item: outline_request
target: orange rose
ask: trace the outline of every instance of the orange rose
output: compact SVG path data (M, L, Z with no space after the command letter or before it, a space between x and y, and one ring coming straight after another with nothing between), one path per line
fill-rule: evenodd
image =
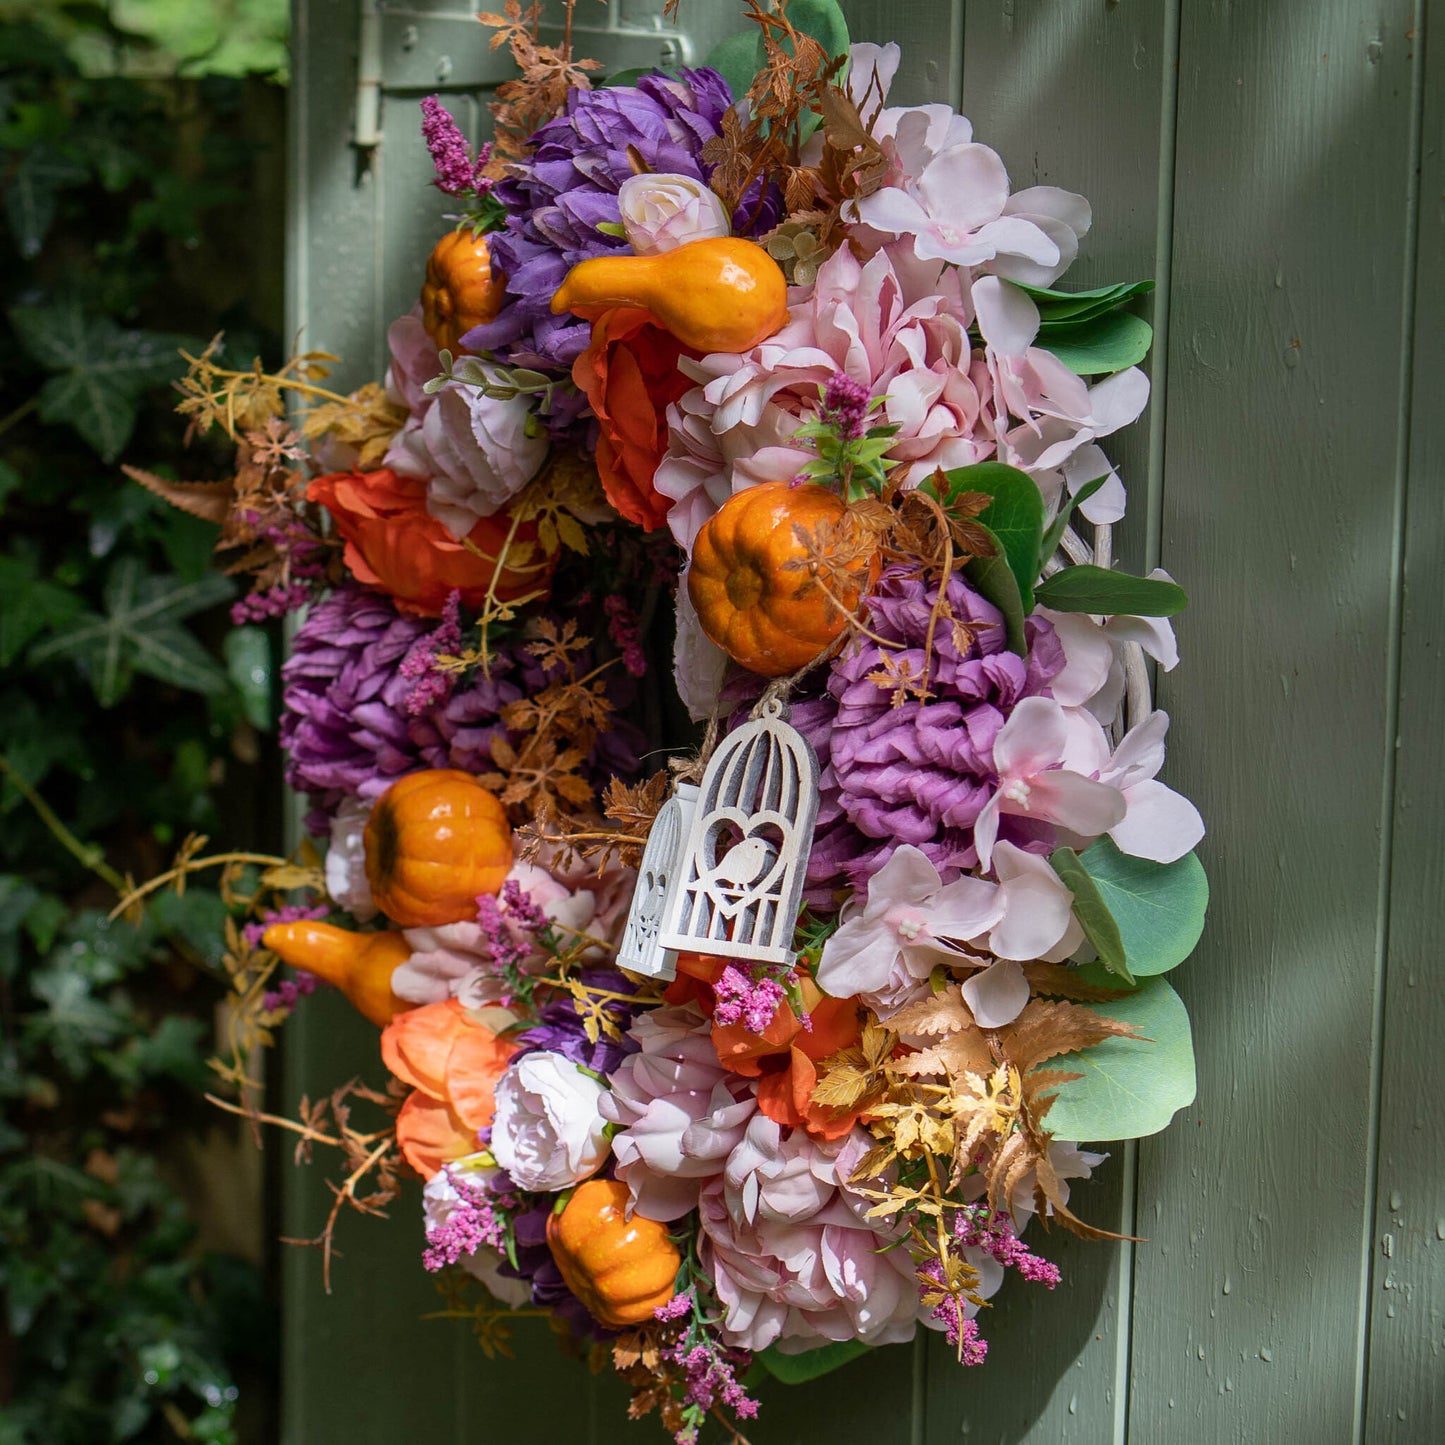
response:
M787 1001L780 1003L763 1035L754 1034L742 1024L713 1026L712 1039L720 1063L731 1072L758 1080L757 1093L760 1112L780 1125L803 1128L812 1136L831 1141L847 1134L859 1118L859 1111L843 1111L813 1103L812 1094L817 1082L816 1063L857 1042L860 1036L857 1006L851 1000L826 997L806 974L798 982L811 1027L805 1028ZM726 960L698 954L682 954L678 961L678 976L667 992L667 1002L675 1004L695 999L710 1013L713 1006L712 985L726 966Z
M478 1151L477 1132L491 1124L495 1108L494 1088L516 1050L516 1045L489 1030L454 998L401 1013L382 1031L382 1057L389 1071L414 1089L397 1116L397 1141L408 1162L428 1180L446 1163Z
M427 482L382 469L363 473L335 473L313 479L306 496L326 508L346 543L344 561L358 581L390 594L402 610L426 616L439 616L452 590L460 591L464 607L481 608L501 561L505 564L494 595L501 600L513 600L547 588L555 557L542 554L535 522L520 524L507 544L512 521L507 510L479 520L464 543L455 539L445 526L426 512Z
M679 356L697 357L700 353L682 344L641 309L617 308L603 312L592 324L590 345L573 363L573 381L586 395L601 425L596 462L606 496L620 514L649 531L663 526L672 500L654 490L653 477L667 446L666 410L696 384L678 369Z

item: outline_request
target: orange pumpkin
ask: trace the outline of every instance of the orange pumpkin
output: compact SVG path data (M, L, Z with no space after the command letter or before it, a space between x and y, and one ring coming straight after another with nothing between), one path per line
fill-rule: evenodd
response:
M811 535L823 524L836 526L847 510L841 497L821 486L772 482L750 487L734 495L703 525L695 541L688 579L688 592L706 634L734 660L754 673L773 678L795 672L819 658L844 632L848 619L842 608L853 610L878 576L879 561L876 549L822 583L810 573L806 549L795 528Z
M617 1180L591 1179L578 1186L562 1210L548 1217L546 1240L565 1283L601 1325L617 1330L649 1321L655 1309L672 1299L681 1258L664 1224L635 1215L630 1221L624 1216L630 1190Z
M393 784L375 803L363 836L367 878L376 907L404 928L437 926L475 918L478 895L497 893L511 868L513 853L511 829L501 802L470 775L459 770L437 769L408 774Z
M421 299L424 327L439 349L457 350L462 336L472 328L494 320L503 306L506 281L492 270L487 237L474 235L468 227L451 232L437 242L428 259Z

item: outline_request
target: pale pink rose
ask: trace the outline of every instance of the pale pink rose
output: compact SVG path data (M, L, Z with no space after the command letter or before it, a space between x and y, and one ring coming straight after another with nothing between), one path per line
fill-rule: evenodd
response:
M756 1351L774 1344L784 1353L798 1353L831 1341L859 1339L874 1346L911 1339L921 1312L913 1262L906 1248L884 1249L897 1237L895 1227L865 1218L868 1202L845 1183L874 1141L861 1129L832 1144L819 1143L799 1129L784 1140L780 1126L758 1117L729 1160L725 1174L704 1185L698 1203L702 1234L700 1253L723 1307L722 1334L727 1344Z
M790 479L816 454L791 438L797 428L818 413L819 387L840 370L885 402L873 420L899 427L887 456L901 465L895 474L905 485L918 483L939 467L950 468L982 460L993 451L993 438L979 426L988 379L983 365L972 358L969 337L970 309L951 271L937 263L920 263L902 247L885 247L863 264L844 246L823 264L813 285L789 291L790 320L780 332L743 355L717 354L678 364L701 384L668 410L669 447L653 481L658 491L674 500L668 522L679 542L689 550L700 526L732 494L758 482Z
M631 1035L641 1050L625 1058L610 1079L612 1092L602 1097L599 1107L604 1117L621 1127L612 1142L617 1177L628 1185L635 1210L646 1218L664 1221L678 1219L696 1207L701 1184L719 1174L757 1108L750 1081L723 1070L712 1042L710 1021L694 1008L668 1007L645 1014L632 1026Z
M599 1102L606 1092L605 1086L573 1061L553 1052L535 1051L514 1059L495 1086L496 1108L490 1146L496 1161L524 1191L554 1192L577 1184L597 1171L608 1156L606 1121L599 1112Z
M658 255L692 241L731 235L730 218L720 199L703 181L691 176L672 173L643 173L625 179L618 192L619 211L628 242L637 255Z

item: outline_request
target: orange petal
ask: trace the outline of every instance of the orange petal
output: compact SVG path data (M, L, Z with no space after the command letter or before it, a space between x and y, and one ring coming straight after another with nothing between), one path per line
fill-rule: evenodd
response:
M428 1181L446 1164L475 1152L480 1147L475 1133L445 1104L432 1099L418 1091L410 1095L397 1114L396 1129L398 1144L408 1163Z
M460 1003L454 999L413 1009L399 1015L382 1031L381 1046L383 1059L388 1069L403 1082L435 1099L445 1099L448 1059L457 1040L472 1025Z
M447 1065L445 1080L447 1099L458 1117L471 1129L478 1130L490 1125L495 1111L494 1088L518 1047L512 1041L500 1038L480 1024L471 1023L457 1039Z

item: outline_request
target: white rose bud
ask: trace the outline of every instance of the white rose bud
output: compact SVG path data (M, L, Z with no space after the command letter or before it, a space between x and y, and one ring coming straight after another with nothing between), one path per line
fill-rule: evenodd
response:
M686 175L669 173L648 173L629 177L621 186L618 195L622 221L629 244L637 255L657 255L696 240L731 235L731 221L719 198L702 181Z
M366 922L377 915L366 876L363 839L364 828L372 810L372 801L349 798L341 807L331 826L330 843L324 864L326 888L331 898L360 922Z
M576 1184L599 1170L609 1151L609 1138L598 1105L607 1089L576 1064L557 1053L537 1052L521 1056L503 1075L495 1089L496 1108L490 1148L494 1158L524 1191L553 1192Z

